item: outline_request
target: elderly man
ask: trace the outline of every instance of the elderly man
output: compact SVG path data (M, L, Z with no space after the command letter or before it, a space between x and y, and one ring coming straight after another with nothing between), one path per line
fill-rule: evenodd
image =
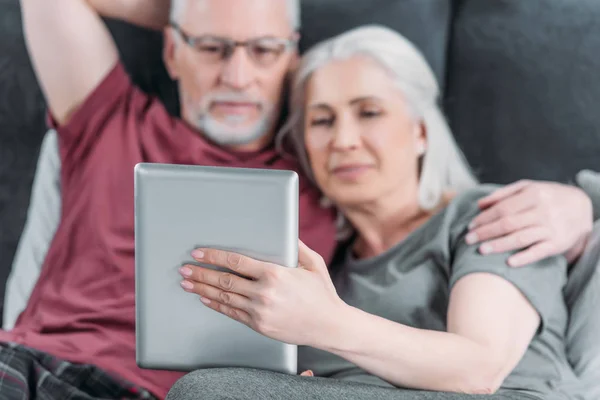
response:
M168 0L21 0L28 48L50 110L50 120L58 135L62 205L61 219L29 301L10 332L0 332L0 365L7 378L0 381L0 392L10 398L163 398L181 373L138 369L135 363L133 195L133 166L139 162L153 162L262 168L298 169L275 152L272 140L277 131L285 79L297 60L299 0L175 0L172 5ZM514 264L572 249L575 258L591 225L589 199L575 189L548 184L521 184L514 191L503 191L481 206L487 210L474 226L473 242L496 238L481 250L498 251L507 248L528 248ZM100 16L114 17L149 28L165 29L164 60L169 73L179 86L181 118L170 117L161 103L134 87L119 61L116 48ZM300 238L328 261L335 247L334 211L320 207L318 192L301 178ZM537 204L530 200L541 192L550 192L549 200L562 196L564 203L582 203L576 222L568 227L571 234L561 243L549 227L568 222L559 214L549 221L533 211L552 205L554 200ZM525 212L533 216L528 226L505 226L504 219ZM511 208L516 202L524 207Z

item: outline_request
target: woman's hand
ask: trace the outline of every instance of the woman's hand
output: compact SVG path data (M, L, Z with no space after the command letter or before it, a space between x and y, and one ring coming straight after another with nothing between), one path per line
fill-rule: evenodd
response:
M322 257L299 241L299 268L289 268L257 260L235 253L220 250L204 248L195 250L192 255L198 262L228 269L234 273L217 271L192 265L186 265L179 270L184 279L180 285L188 292L198 294L204 304L216 311L245 324L261 334L283 342L299 345L315 345L316 341L323 338L328 330L335 329L332 321L344 304L337 294Z

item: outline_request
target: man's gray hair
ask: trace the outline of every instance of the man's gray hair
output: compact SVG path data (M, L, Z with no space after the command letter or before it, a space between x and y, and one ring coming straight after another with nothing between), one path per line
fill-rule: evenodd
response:
M351 58L355 56L365 56L374 61L389 73L396 86L402 93L413 116L425 125L427 136L427 150L423 157L419 188L419 203L422 209L431 210L439 206L446 191L459 192L477 185L477 180L472 173L465 158L454 140L449 127L438 104L439 88L434 74L420 51L410 42L400 34L388 28L377 26L364 26L347 32L318 44L307 52L303 58L292 83L290 106L291 111L290 120L277 139L279 150L289 143L307 175L314 180L305 148L304 137L304 113L307 82L315 71L333 61Z
M294 30L299 30L301 26L301 17L300 0L285 0L287 4L288 8L288 12L291 24ZM171 0L171 4L170 21L175 22L180 22L185 11L187 2L188 0ZM204 0L190 0L193 1L206 1Z

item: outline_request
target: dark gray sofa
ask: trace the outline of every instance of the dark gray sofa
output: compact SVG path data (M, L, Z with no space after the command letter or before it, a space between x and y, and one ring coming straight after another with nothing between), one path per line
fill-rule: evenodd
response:
M302 49L323 38L361 24L380 23L399 30L420 47L433 67L444 89L443 104L457 140L480 178L486 182L506 183L523 178L568 181L581 169L600 170L600 23L600 0L304 0ZM31 67L23 40L18 0L0 0L0 303L3 298L4 286L24 223L40 144L45 132L45 105ZM129 72L141 88L162 98L174 114L178 111L175 88L168 78L161 62L161 34L145 31L111 20L109 24L115 37Z

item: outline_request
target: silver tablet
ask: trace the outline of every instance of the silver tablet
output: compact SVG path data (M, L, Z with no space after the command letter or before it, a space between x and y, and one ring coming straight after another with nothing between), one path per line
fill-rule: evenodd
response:
M297 374L297 347L262 336L248 327L203 305L197 295L184 292L180 287L181 277L178 270L185 263L195 263L190 254L196 247L210 247L236 251L251 257L289 267L296 267L298 258L298 175L291 171L155 164L142 163L135 166L135 238L136 358L138 366L149 369L188 371L202 368L225 367L240 367L255 368L293 374Z

